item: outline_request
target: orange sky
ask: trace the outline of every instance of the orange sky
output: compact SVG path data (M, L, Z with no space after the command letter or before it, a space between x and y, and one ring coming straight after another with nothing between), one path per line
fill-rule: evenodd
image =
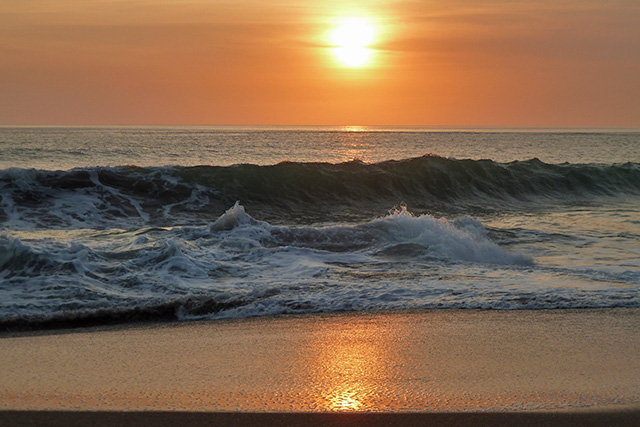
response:
M640 3L636 0L587 0L493 1L457 0L357 1L171 0L0 0L0 124L171 124L506 126L579 127L640 127ZM372 63L362 68L346 68L335 60L328 35L341 17L362 16L375 23L376 37Z

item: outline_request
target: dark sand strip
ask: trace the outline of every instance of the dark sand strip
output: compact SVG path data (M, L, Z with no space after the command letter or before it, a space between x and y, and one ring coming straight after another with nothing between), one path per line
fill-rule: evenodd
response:
M95 427L110 427L119 426L126 427L147 426L166 427L177 426L184 427L199 426L256 427L281 427L294 426L317 427L339 427L362 426L372 427L393 426L411 427L417 426L452 427L489 426L501 427L506 426L530 427L539 426L549 427L579 426L583 427L622 426L636 427L640 425L640 410L611 410L588 412L515 412L477 413L398 413L394 414L366 413L207 413L181 412L124 412L0 411L0 425L4 426Z

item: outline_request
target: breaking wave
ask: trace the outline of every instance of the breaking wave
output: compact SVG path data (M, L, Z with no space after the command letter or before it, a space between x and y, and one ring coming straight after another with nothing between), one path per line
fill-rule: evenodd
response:
M151 321L232 318L295 313L416 308L522 309L639 306L635 284L640 278L635 270L612 272L603 280L600 271L553 269L537 266L530 256L514 252L494 241L489 231L476 219L465 216L452 220L425 215L413 215L403 207L371 221L320 226L283 226L256 219L246 212L244 206L236 203L208 225L165 228L150 227L126 231L92 231L88 241L82 238L66 243L47 238L25 241L7 234L0 235L0 292L2 296L0 330L40 329ZM571 286L547 286L541 277L577 278L593 283L592 287Z
M396 210L383 217L360 224L288 227L274 225L252 218L237 202L217 219L202 227L149 228L121 232L115 242L106 231L105 236L93 235L89 244L78 241L64 243L51 239L24 241L6 234L0 236L0 290L3 300L0 328L49 328L138 321L169 320L209 317L241 317L281 313L344 310L350 307L391 308L415 300L415 290L429 294L433 277L424 282L423 270L432 266L460 263L513 267L533 265L531 257L508 251L493 242L480 222L466 216L452 222L427 215L414 216L405 209ZM404 265L409 268L404 274L408 288L392 302L388 300L389 287L385 283L390 272L389 265ZM361 275L373 274L372 279L363 281ZM440 294L435 287L433 298ZM411 304L419 305L420 297Z
M270 166L238 165L224 167L210 166L185 167L179 166L141 168L136 166L83 168L66 171L52 171L29 169L9 169L0 171L0 226L15 229L50 228L99 228L118 224L125 228L145 225L168 226L203 223L215 212L222 212L239 199L259 217L274 223L312 223L338 221L362 221L379 215L391 206L408 205L417 212L468 214L488 210L497 211L518 209L524 205L551 206L560 203L588 202L596 197L640 196L640 164L631 163L611 165L591 164L546 164L536 159L503 163L486 160L459 160L430 156L370 164L355 161L338 164L285 162Z

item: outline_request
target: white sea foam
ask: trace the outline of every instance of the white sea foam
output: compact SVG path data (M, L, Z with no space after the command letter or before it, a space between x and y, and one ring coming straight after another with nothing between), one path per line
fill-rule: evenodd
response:
M520 264L525 265L533 263L533 258L524 255L510 252L502 248L489 239L486 230L479 221L469 218L464 218L453 222L443 218L438 219L430 215L413 216L405 207L395 211L388 216L372 222L369 226L381 231L387 244L413 244L423 246L428 256L441 259L456 260L497 264Z
M495 242L480 221L466 216L452 220L425 215L414 215L403 208L376 219L358 224L337 224L322 226L278 226L251 217L240 203L236 203L208 226L140 229L131 231L77 232L66 242L63 230L46 238L23 231L20 238L6 234L0 237L0 286L3 318L80 317L89 315L114 316L129 311L151 318L160 310L181 319L241 317L290 313L411 308L467 308L494 309L638 306L637 271L631 263L623 271L593 266L567 268L533 263L531 256L509 249ZM511 240L527 248L527 238L536 235L527 230Z
M502 248L490 239L485 229L480 222L471 218L463 218L456 221L449 221L444 218L438 219L430 215L413 216L405 207L394 211L387 216L360 225L342 225L319 227L291 227L273 226L264 222L257 221L247 214L243 206L237 203L215 221L211 227L211 232L232 231L224 236L225 247L236 246L243 250L252 246L289 246L336 252L357 252L363 254L391 254L390 249L401 245L419 249L423 258L453 261L461 261L497 264L531 265L533 261L531 257L511 252Z
M211 225L211 231L214 232L232 229L239 225L256 223L245 211L245 208L237 201L234 206L230 208Z

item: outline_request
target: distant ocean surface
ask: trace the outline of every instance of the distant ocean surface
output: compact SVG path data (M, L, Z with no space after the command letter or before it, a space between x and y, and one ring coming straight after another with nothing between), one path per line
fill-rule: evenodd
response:
M0 330L52 328L132 322L232 318L295 313L431 308L446 309L545 309L615 307L640 307L640 130L448 129L344 127L120 127L0 127Z

